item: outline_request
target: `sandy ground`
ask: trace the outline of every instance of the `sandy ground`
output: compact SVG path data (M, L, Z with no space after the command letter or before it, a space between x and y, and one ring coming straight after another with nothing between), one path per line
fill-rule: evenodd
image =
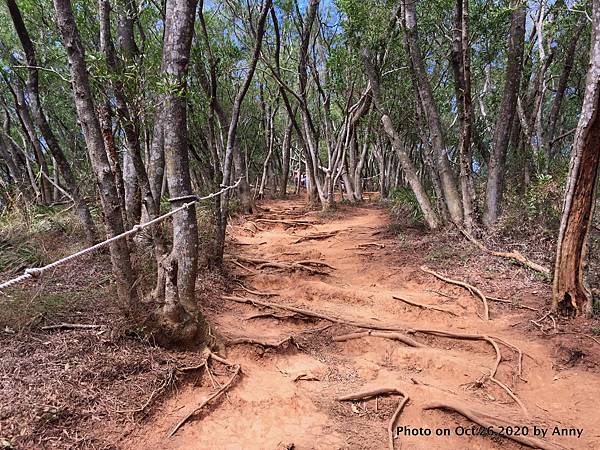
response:
M432 402L453 403L511 421L520 428L509 432L531 436L545 429L545 448L600 449L600 415L596 408L600 394L600 375L596 366L558 364L555 344L516 325L543 314L490 302L490 321L484 321L482 303L463 289L447 284L419 270L421 262L407 256L404 242L386 233L388 219L384 210L367 207L352 208L326 217L317 213L304 214L301 203L293 200L269 202L267 212L231 227L229 255L283 262L320 259L335 269L322 268L330 275L311 274L303 270L291 271L259 266L240 257L232 269L245 288L277 296L255 296L232 281L232 295L294 306L332 316L382 325L390 324L403 330L427 329L495 337L524 351L522 379L518 376L518 356L511 348L500 344L502 358L495 378L517 396L527 415L501 387L488 378L497 354L488 342L442 338L420 333L410 335L424 346L415 348L393 340L369 336L337 343L332 337L363 330L337 323L325 329L329 322L215 298L207 306L207 313L216 333L224 340L246 337L273 343L292 335L295 341L275 348L246 344L227 347L221 354L242 367L242 375L226 394L188 421L173 437L166 437L176 424L232 375L230 370L216 362L211 363L212 382L205 372L170 397L149 420L122 444L128 449L380 449L388 448L388 423L401 398L397 395L376 397L356 402L338 402L337 397L379 387L395 387L410 397L395 426L408 430L394 440L395 449L512 449L527 448L504 437L472 436L473 422L449 410L425 410L423 406ZM394 299L393 295L451 311L424 310ZM293 242L314 232L338 232L328 239ZM270 222L282 220L315 222L309 226ZM250 317L260 313L274 313L270 316ZM412 436L429 432L430 436ZM529 304L537 307L534 298Z

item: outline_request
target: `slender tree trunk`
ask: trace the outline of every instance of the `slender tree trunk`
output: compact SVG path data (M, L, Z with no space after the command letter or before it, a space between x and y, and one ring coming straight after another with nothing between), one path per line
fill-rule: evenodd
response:
M279 188L281 197L286 197L287 193L287 185L289 177L290 162L291 148L291 144L293 125L292 121L288 116L286 123L283 140L282 147L282 175L280 179L280 186Z
M469 25L469 19L468 0L456 0L451 62L454 74L460 133L459 140L460 184L464 218L464 226L470 233L474 225L474 212L473 208L474 198L474 189L472 175L472 154L471 145L472 113L470 62Z
M551 108L547 124L547 136L546 140L550 157L556 156L557 151L560 147L554 145L554 139L556 132L556 128L565 92L568 86L570 76L574 63L575 55L579 38L586 24L586 19L585 15L581 14L571 38L570 37L569 45L566 51L564 63L560 76L558 84Z
M76 109L88 150L93 169L99 186L99 192L109 236L114 236L124 231L121 208L113 174L105 149L100 126L93 101L85 60L84 49L74 18L70 0L54 0L54 4L57 22L68 58ZM135 278L131 263L127 240L121 239L113 242L109 245L113 270L117 283L117 292L120 303L126 312L130 312L137 307L137 291L134 284Z
M70 166L49 124L42 108L39 96L39 87L37 63L34 45L30 38L15 0L7 0L13 23L26 54L28 65L28 74L27 87L30 95L29 99L34 118L48 147L52 153L58 165L67 189L74 200L76 209L84 228L88 242L93 244L97 239L97 231L89 210L79 191L78 183L73 174Z
M436 167L439 173L446 204L452 220L456 224L462 227L463 215L460 197L456 184L445 145L441 123L437 106L434 99L421 52L417 30L416 2L412 0L404 0L404 24L406 32L406 41L412 64L411 68L415 72L416 86L424 109L431 135L431 140L436 160Z
M488 176L486 188L486 201L483 221L486 226L492 226L497 220L500 213L500 204L504 188L504 175L506 157L512 124L515 116L522 70L526 13L525 4L522 0L512 0L511 5L513 10L511 18L511 26L509 36L504 92L494 132L488 166Z
M379 110L383 112L381 119L384 129L397 155L403 170L405 176L415 196L428 227L433 230L439 228L440 222L438 217L433 208L425 190L417 174L417 172L408 154L400 137L396 131L390 118L386 111L380 96L379 81L376 71L367 52L363 50L361 57L365 71L371 85L375 107Z
M561 223L559 234L553 286L553 309L571 315L584 314L590 317L593 311L592 295L586 281L586 268L589 234L593 216L593 209L600 162L600 4L593 1L592 24L592 34L590 56L590 64L587 76L585 94L578 126L574 141Z

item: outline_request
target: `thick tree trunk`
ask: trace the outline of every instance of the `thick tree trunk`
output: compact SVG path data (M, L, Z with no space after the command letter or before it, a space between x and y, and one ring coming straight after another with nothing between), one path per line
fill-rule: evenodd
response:
M593 209L600 162L600 3L593 2L593 16L590 64L587 76L585 94L578 126L574 141L561 223L559 234L553 286L553 309L573 316L581 313L591 317L593 310L592 296L586 281L586 265L589 234L593 216Z
M86 143L92 165L99 187L100 196L109 236L114 236L124 231L121 208L113 174L105 149L100 126L93 101L85 59L83 44L77 29L71 5L70 0L54 0L57 24L61 34L68 59L77 113ZM137 306L137 291L134 284L135 278L131 263L127 240L121 239L113 242L109 246L113 271L116 280L118 298L121 305L127 312L132 312Z
M486 226L492 226L497 220L500 213L500 207L504 186L504 176L506 156L512 124L515 117L521 77L524 45L525 23L526 12L523 0L512 0L511 6L513 9L509 37L504 91L494 132L488 166L488 176L486 188L486 201L483 221Z
M186 79L192 40L196 5L196 0L168 0L166 4L166 17L161 74L168 80L171 87L161 98L160 113L163 132L167 182L170 195L176 200L171 202L172 208L177 208L190 199L192 193L188 154L188 143L186 117ZM167 321L164 331L168 343L181 342L186 344L201 343L207 339L208 327L197 306L195 289L198 267L198 232L196 214L196 208L192 206L181 211L173 216L173 245L171 253L164 263L166 275L165 302L163 316Z
M416 2L412 0L404 0L404 24L406 32L406 41L411 61L411 67L414 72L418 91L425 113L431 137L432 146L435 154L436 162L436 167L439 173L445 201L452 220L456 224L462 227L463 215L460 197L454 177L448 156L438 110L427 74L420 47L417 29Z

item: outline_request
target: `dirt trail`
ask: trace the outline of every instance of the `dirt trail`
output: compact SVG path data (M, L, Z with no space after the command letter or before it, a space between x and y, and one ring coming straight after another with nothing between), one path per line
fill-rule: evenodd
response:
M233 295L302 307L314 311L373 323L392 324L406 330L419 328L495 336L525 351L522 382L517 373L518 358L513 350L501 345L502 360L495 378L512 390L527 408L530 417L526 420L520 408L501 387L487 379L495 358L493 347L486 342L458 340L416 334L412 337L426 346L414 348L399 342L370 336L344 342L334 342L331 337L362 330L337 324L322 330L329 322L295 317L249 317L262 312L287 313L216 299L208 307L209 318L217 332L225 338L248 337L273 343L293 334L298 347L288 343L281 348L269 349L254 345L238 345L227 348L227 359L242 365L243 375L228 394L169 438L165 437L175 424L215 390L206 375L181 389L124 445L129 448L176 449L271 449L282 448L309 449L384 449L388 447L387 425L400 397L383 397L355 403L336 401L338 396L384 386L398 387L411 397L396 426L432 429L432 436L400 436L395 442L396 449L511 449L526 448L506 438L457 435L457 427L471 428L473 423L458 414L440 410L422 410L423 404L434 401L451 401L515 421L533 435L535 426L548 430L545 440L567 449L600 449L600 414L596 413L600 390L600 375L579 367L557 370L548 343L530 338L511 326L523 313L509 306L490 303L491 321L481 320L482 303L460 288L452 287L420 271L418 262L404 257L402 242L383 233L389 221L384 211L370 207L353 208L326 219L313 212L303 216L299 201L272 201L266 214L230 227L229 255L276 261L322 260L334 267L329 276L264 267L240 259L234 271L248 289L279 294L272 297L257 297L232 283ZM425 311L394 299L393 295L455 312ZM338 232L329 238L294 243L302 236L317 232ZM581 436L551 436L555 426L561 429L583 429ZM320 222L308 226L269 222L283 219ZM225 381L230 374L218 364L212 366L217 380ZM434 436L437 429L449 428L450 436ZM434 290L452 293L455 299L436 294ZM319 332L298 334L309 329Z

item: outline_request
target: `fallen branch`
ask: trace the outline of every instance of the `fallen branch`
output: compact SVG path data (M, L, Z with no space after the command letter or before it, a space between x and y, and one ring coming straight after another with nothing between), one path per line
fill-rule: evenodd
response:
M427 273L432 275L441 280L448 283L460 286L466 289L473 295L478 297L482 300L484 307L484 316L486 320L489 320L489 309L486 296L477 288L467 283L460 281L451 279L444 276L430 269L425 266L421 266L421 270Z
M461 227L460 232L472 243L478 247L482 251L497 257L501 257L505 258L512 259L533 270L546 274L550 274L550 270L543 266L530 260L517 251L506 252L494 251L486 247L463 229Z
M388 444L389 450L394 450L394 430L396 422L403 409L409 400L409 397L402 391L396 388L389 388L386 387L382 388L378 388L373 390L365 391L338 397L337 401L355 401L368 399L374 397L392 395L399 395L403 398L399 402L397 407L392 415L387 427L388 433Z
M423 410L428 410L439 409L446 410L457 413L486 429L490 428L499 434L502 429L506 429L509 425L514 429L522 427L523 424L510 421L510 420L474 410L456 402L448 401L442 402L438 401L429 403L423 406ZM559 445L548 442L538 438L520 435L514 435L502 434L499 436L509 439L526 446L537 449L548 450L564 450L565 448Z
M234 373L227 382L217 391L204 400L201 404L181 420L179 421L168 435L168 437L172 437L189 419L201 411L204 406L220 396L229 389L237 377L241 370L241 366L238 364L233 364L226 360L211 352L210 352L207 358L211 358L229 367L234 367Z
M394 295L395 296L392 296L394 299L399 300L410 305L423 309L432 310L441 312L449 314L454 316L458 315L454 312L450 310L432 305L429 305L420 303L410 300L399 297Z
M374 331L370 330L362 332L346 334L333 337L333 341L338 342L344 342L350 340L357 339L370 336L375 337L387 339L396 340L401 342L407 345L412 347L419 348L425 347L424 345L407 336L403 334L390 332Z
M77 324L63 323L51 325L41 327L41 330L50 330L71 329L98 329L103 325L87 324Z
M339 230L334 230L336 231L326 232L318 232L309 234L301 237L295 241L294 240L293 244L297 244L303 242L311 240L324 240L329 238L338 234Z

